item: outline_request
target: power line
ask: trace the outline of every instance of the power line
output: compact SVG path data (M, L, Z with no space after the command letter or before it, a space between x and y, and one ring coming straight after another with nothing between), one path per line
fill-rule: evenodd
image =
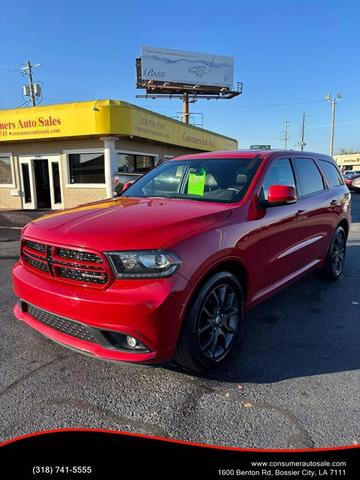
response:
M13 108L15 109L19 108L29 103L30 103L31 100L29 99L27 100L21 104Z
M310 101L296 102L284 103L280 103L258 104L244 104L240 105L224 106L213 106L203 105L202 108L207 109L205 108L212 109L233 109L242 108L265 107L287 106L296 105L302 105L307 104L322 103L322 101L316 100L312 100ZM164 109L173 108L170 106L161 106L157 108L160 109Z
M19 63L9 62L2 60L0 60L0 64L1 63L8 65L15 66L20 66L20 64Z
M19 73L19 69L9 69L0 67L0 70L5 72L18 73Z

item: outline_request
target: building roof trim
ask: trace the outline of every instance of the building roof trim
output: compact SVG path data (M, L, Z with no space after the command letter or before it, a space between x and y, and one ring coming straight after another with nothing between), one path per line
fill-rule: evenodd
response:
M155 112L118 100L107 99L47 105L15 110L0 110L0 143L76 137L117 135L121 136L138 137L157 142L205 151L237 149L237 140L194 126L188 125Z

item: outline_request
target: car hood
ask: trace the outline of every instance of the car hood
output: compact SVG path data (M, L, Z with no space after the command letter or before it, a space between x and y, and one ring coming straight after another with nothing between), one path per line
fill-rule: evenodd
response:
M101 251L117 250L154 249L173 244L180 239L191 235L196 231L206 229L210 226L227 218L231 213L231 206L207 202L174 199L152 198L139 198L121 197L116 199L89 204L42 217L33 221L25 227L24 236L35 240L57 244L93 249Z

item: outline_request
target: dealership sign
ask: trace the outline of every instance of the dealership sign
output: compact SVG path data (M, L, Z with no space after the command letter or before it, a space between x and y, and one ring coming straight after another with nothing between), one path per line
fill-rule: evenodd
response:
M56 105L38 106L34 108L29 108L6 110L0 110L0 143L12 141L57 138L65 138L77 136L96 136L117 135L132 136L204 151L230 149L237 149L237 144L236 140L209 131L186 125L166 117L121 101L113 100L95 100L97 101L71 103Z
M141 57L141 74L142 80L149 80L167 83L225 87L232 89L233 85L234 61L233 57L189 52L151 47L143 47Z

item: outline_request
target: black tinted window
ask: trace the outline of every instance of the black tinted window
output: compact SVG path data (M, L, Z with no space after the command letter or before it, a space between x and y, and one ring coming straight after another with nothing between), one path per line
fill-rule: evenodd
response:
M83 153L79 154L69 154L69 160L70 183L75 184L80 183L105 183L104 164L104 154L94 153Z
M343 185L343 181L341 177L341 175L337 169L333 164L329 162L324 160L320 160L320 164L331 186L336 186Z
M295 180L293 171L289 159L278 159L273 162L270 166L265 178L263 187L264 193L264 198L267 199L268 191L269 187L273 185L282 185L291 186L295 187Z
M295 158L295 164L296 168L299 178L301 191L301 195L306 195L320 191L324 189L323 179L319 170L313 159L307 158Z

